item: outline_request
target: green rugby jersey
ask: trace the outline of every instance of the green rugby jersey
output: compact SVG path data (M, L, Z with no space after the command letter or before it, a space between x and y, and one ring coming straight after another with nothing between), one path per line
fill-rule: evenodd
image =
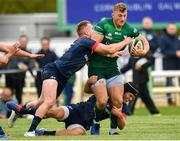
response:
M110 44L119 42L123 40L127 37L137 37L139 34L135 28L133 28L126 23L125 23L121 29L117 29L114 24L112 18L104 18L94 27L95 32L103 36L104 36L104 38L102 42L104 44ZM117 58L112 58L104 56L98 55L97 53L93 53L90 57L89 63L89 67L117 67L117 63L116 62Z

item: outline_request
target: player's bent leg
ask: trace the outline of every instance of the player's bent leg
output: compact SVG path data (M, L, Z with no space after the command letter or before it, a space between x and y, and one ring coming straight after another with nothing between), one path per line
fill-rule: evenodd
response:
M80 127L77 127L72 129L68 129L53 131L40 130L36 130L35 132L37 137L38 136L59 136L74 135L86 135L86 130L85 129Z
M48 111L45 116L47 118L54 118L59 121L62 121L66 119L69 115L69 109L65 106L60 106L62 107L54 108L53 108L49 110Z
M124 88L122 75L118 75L116 76L115 76L107 80L107 88L109 96L113 106L116 106L118 109L121 105L122 107L123 99Z
M108 92L112 106L114 106L118 108L122 108L123 99L124 87L122 84L123 84L122 76L120 75L116 75L118 76L115 76L107 80L107 84ZM110 113L111 129L109 132L110 135L114 135L118 134L117 130L116 129L118 125L117 122L117 117L115 115L111 114Z
M43 81L42 92L44 96L44 100L42 104L40 105L36 111L36 112L31 125L28 131L28 132L25 133L24 136L35 136L35 131L37 127L41 121L42 119L50 108L55 104L56 100L57 90L58 84L56 80L52 79L48 79Z
M26 104L27 109L36 108L37 108L43 103L44 99L44 95L45 94L41 93L40 97L36 100L29 102Z
M97 122L99 122L101 118L101 114L106 106L107 105L108 97L106 86L106 81L105 79L101 79L99 80L94 84L92 86L92 90L96 98L96 104L94 108L94 117L93 124L91 128L91 134L94 135L99 135L100 133L100 124Z
M40 117L43 118L44 116L50 108L54 105L56 101L57 89L58 84L56 80L50 79L46 80L44 80L43 83L42 92L44 96L44 100L42 104L41 104L37 110L35 115Z
M109 88L108 89L109 94L112 105L118 108L120 109L118 110L121 110L123 101L123 95L124 89L123 85L119 85ZM115 115L111 114L110 116L111 128L109 132L110 135L114 135L118 134L117 130L116 129L118 125L117 117Z
M104 109L106 106L108 99L108 97L106 85L106 81L105 79L101 79L99 80L94 84L93 84L91 88L92 88L92 91L96 98L96 104L99 109Z
M118 107L116 108L121 108L122 104L123 104L123 100L124 86L122 85L118 85L113 87L108 88L108 93L113 106Z
M73 124L67 127L66 134L64 134L64 135L85 135L86 134L86 129L81 125L80 124ZM63 135L63 134L62 135Z
M71 135L86 135L86 131L84 129L80 128L76 128L72 129L68 129L56 131L56 136L60 136Z

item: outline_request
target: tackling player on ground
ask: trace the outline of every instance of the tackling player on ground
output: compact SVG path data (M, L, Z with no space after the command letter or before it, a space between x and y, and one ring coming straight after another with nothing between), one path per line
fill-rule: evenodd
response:
M87 130L89 130L93 122L93 118L94 114L93 109L96 102L96 98L93 94L86 102L82 102L75 104L71 104L67 106L62 106L55 108L53 108L49 109L45 116L47 118L54 118L61 122L65 122L65 128L67 129L54 131L38 130L35 131L36 135L54 135L58 136L67 135L85 135ZM16 104L12 102L7 102L7 107L12 110L13 117L9 118L10 120L9 125L10 123L12 127L13 126L16 120L19 115L27 114L31 114L34 115L37 108L33 108L29 110L26 107L26 105L21 106ZM125 127L126 123L125 121L126 117L126 113L122 113L117 110L120 110L115 107L111 108L111 105L107 105L105 110L101 114L100 120L103 120L109 118L109 113L112 109L112 111L116 116L118 120L118 128L122 130ZM131 82L124 84L124 91L123 100L124 104L123 105L123 109L125 108L126 104L126 102L132 101L136 97L138 92L135 86L132 82ZM91 76L87 82L84 91L87 93L91 92L91 90L90 85L97 81L97 77L93 76ZM125 110L122 111L125 112Z

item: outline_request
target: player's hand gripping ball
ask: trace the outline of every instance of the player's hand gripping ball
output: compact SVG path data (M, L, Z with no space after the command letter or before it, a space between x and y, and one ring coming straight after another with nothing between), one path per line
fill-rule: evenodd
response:
M143 41L139 38L134 38L130 44L129 45L129 52L131 56L135 57L139 57L144 55L144 45Z

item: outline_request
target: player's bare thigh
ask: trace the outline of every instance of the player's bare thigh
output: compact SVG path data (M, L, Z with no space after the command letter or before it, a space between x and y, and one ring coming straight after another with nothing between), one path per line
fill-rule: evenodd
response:
M59 106L61 107L53 108L52 108L49 110L48 111L46 114L46 118L54 118L61 121L66 119L69 115L69 109L65 106Z
M124 90L123 79L121 75L117 75L117 76L111 78L107 80L107 87L109 96L113 106L117 106L115 107L120 108L122 103L123 103L123 96Z
M51 100L55 98L56 100L57 85L58 85L56 80L52 79L46 79L48 80L44 80L42 86L42 90L40 98L37 100L32 101L28 103L27 103L26 107L29 109L30 108L38 108L45 100L45 98L47 102L51 102Z
M81 127L78 127L71 129L57 130L56 132L56 136L70 135L86 135L86 131L82 128Z
M96 97L96 103L97 107L101 109L105 108L106 105L108 100L108 97L106 85L106 80L104 79L99 79L96 83L91 86L92 91L93 93Z
M48 79L43 81L42 89L42 93L41 93L43 96L43 103L46 103L50 105L51 106L55 104L56 100L57 92L58 82L56 80L52 79Z

